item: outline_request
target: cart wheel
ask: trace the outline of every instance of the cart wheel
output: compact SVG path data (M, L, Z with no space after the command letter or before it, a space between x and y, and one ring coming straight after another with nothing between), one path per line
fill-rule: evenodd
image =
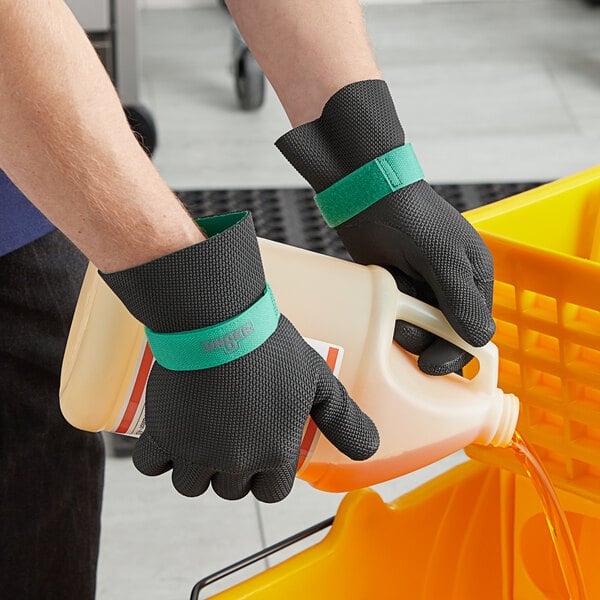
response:
M265 80L264 74L248 48L244 48L234 60L234 71L237 95L240 105L243 110L256 110L262 105L264 100Z
M153 155L157 144L157 135L155 123L151 113L142 105L129 105L123 107L130 126L141 145L150 157Z

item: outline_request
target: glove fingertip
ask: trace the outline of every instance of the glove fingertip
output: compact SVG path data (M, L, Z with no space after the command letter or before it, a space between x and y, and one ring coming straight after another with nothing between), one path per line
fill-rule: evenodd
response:
M475 321L471 326L456 330L461 336L461 337L471 345L475 347L483 347L491 340L496 330L496 326L495 323L491 317L487 317L487 318Z
M363 461L372 457L378 451L380 444L380 438L378 430L374 422L364 413L362 413L362 430L359 439L349 447L345 453L350 459L357 461Z
M346 389L338 380L334 378L335 388L329 388L329 395L314 406L311 415L322 433L343 453L351 459L359 461L366 460L375 454L379 447L380 442L379 433L375 424L350 397Z
M278 469L262 472L257 474L253 477L251 490L256 499L265 503L275 503L281 501L289 495L292 489L295 480L296 472L296 465L287 462L285 465Z
M172 482L175 489L182 495L188 497L196 497L202 494L208 489L213 472L201 466L187 463L178 463L174 465L172 475Z
M148 434L144 433L135 444L132 455L132 460L136 469L141 473L148 476L157 476L163 474L172 468L172 462L169 457L164 451L160 449Z
M404 349L409 353L417 355L422 353L434 340L435 336L429 332L412 324L402 320L398 320L395 325L394 334L394 340Z
M429 375L436 376L441 376L458 372L473 358L471 354L442 339L438 339L419 356L418 365L421 371Z
M487 344L493 336L496 330L496 326L491 313L491 310L481 296L472 292L469 296L466 291L462 295L463 301L459 306L443 301L439 302L443 312L453 328L459 334L461 338L474 347L481 347Z

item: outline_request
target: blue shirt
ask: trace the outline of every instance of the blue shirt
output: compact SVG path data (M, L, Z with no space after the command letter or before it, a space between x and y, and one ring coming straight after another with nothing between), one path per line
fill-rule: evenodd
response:
M55 228L27 199L2 171L0 171L0 256L17 249L41 237Z

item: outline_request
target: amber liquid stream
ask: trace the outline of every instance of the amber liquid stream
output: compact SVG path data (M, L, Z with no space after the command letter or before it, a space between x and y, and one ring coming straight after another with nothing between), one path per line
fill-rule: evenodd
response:
M537 455L516 431L509 445L528 475L540 498L554 547L563 576L568 595L571 600L588 600L573 539L565 516L549 477Z

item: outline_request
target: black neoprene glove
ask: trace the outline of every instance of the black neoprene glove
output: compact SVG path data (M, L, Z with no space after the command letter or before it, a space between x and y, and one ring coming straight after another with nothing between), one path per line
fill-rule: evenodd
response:
M216 493L227 499L239 499L251 491L260 501L278 502L290 492L295 476L303 430L310 414L324 435L341 451L355 460L366 460L378 449L379 439L374 424L351 399L320 356L305 341L285 317L279 315L266 283L253 223L248 212L198 220L210 239L134 268L101 276L135 317L145 325L156 360L149 377L146 394L146 429L134 447L133 460L138 470L147 475L158 475L172 469L173 486L186 497L202 494L211 483Z
M484 346L496 330L491 314L493 287L493 260L483 241L471 225L425 181L409 145L405 146L404 134L385 81L371 80L351 84L341 89L327 102L319 119L295 128L277 140L276 146L317 192L316 201L329 224L335 228L353 259L360 263L385 266L393 274L400 290L439 307L458 334L473 346ZM459 370L472 358L469 354L446 341L403 321L397 321L395 340L409 351L419 355L419 366L426 374L441 375Z

